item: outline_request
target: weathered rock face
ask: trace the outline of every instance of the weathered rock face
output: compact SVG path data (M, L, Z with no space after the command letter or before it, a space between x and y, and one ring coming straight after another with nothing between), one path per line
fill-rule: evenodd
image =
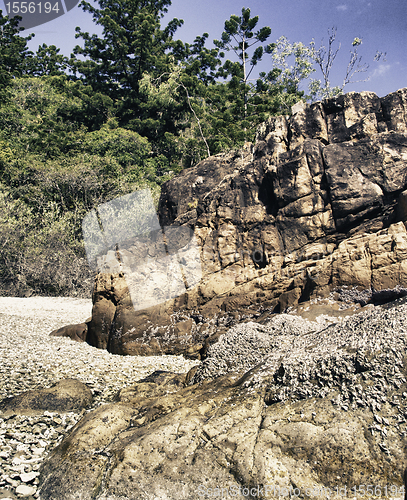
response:
M348 94L311 105L300 103L293 107L292 116L273 117L259 127L255 143L236 153L212 157L183 172L163 186L159 208L160 223L164 226L185 226L192 229L199 247L203 274L200 283L178 297L142 311L134 311L123 274L98 274L94 293L94 308L86 340L93 345L123 354L181 353L199 358L204 351L207 338L219 328L219 321L232 322L260 307L279 312L302 301L329 294L335 287L348 286L379 290L405 285L407 269L406 194L407 186L407 89L402 89L381 99L369 92Z
M372 484L398 498L403 497L402 487L406 440L406 332L407 307L404 299L390 307L373 307L339 324L326 325L311 321L306 324L298 317L276 316L266 324L244 323L225 334L219 349L215 347L194 375L201 383L182 387L186 376L157 373L122 391L118 402L103 406L83 418L52 454L41 470L41 499L73 500L78 498L103 500L136 499L185 500L219 497L238 496L239 491L255 491L243 497L267 499L292 496L300 498L350 498L349 487ZM255 336L268 348L261 359L261 342L250 343Z

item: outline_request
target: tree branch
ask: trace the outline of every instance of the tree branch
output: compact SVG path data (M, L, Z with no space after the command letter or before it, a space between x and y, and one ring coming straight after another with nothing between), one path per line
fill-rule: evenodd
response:
M207 150L208 157L212 156L211 155L209 147L205 137L204 136L201 126L199 118L196 113L192 106L187 88L185 86L181 81L180 84L183 88L185 90L189 106L197 121L201 136L206 146Z

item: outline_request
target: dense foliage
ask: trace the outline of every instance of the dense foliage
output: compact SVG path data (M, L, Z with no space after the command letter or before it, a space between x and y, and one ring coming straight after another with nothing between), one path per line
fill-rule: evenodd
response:
M264 45L270 36L270 27L257 28L258 16L251 17L250 9L243 8L241 16L232 15L225 23L225 30L211 48L207 48L208 34L198 35L192 45L175 39L176 30L184 22L175 18L162 28L161 21L171 4L171 0L98 0L97 7L83 0L81 7L92 14L94 22L103 28L101 37L77 30L77 37L84 43L75 47L71 59L61 55L57 47L41 45L35 54L28 50L27 43L31 38L21 36L17 18L0 17L0 294L22 295L31 293L88 296L93 279L87 264L81 234L81 223L85 215L97 205L135 190L148 187L157 201L161 184L176 173L210 155L236 148L253 139L257 125L271 114L289 113L290 106L305 96L299 85L313 72L312 59L323 69L323 50L282 40ZM270 61L270 71L253 78L256 65L266 54ZM229 52L234 55L231 60L225 57ZM290 57L295 59L293 66L289 62Z
M0 212L1 275L2 293L25 293L32 289L38 293L69 294L90 289L91 277L87 265L81 240L81 222L86 213L98 204L143 187L149 187L157 199L160 185L169 175L158 175L157 159L152 157L149 141L135 132L118 126L117 120L109 114L113 102L107 97L94 94L80 82L69 81L66 76L16 78L10 89L10 100L0 108L0 181L1 185Z

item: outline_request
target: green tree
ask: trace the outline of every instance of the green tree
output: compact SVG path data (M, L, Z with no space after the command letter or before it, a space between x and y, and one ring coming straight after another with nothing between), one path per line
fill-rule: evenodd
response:
M69 61L67 57L60 54L60 50L54 45L48 46L44 43L38 48L36 53L27 61L27 74L31 76L52 76L63 75L69 67Z
M251 56L246 52L256 45L263 43L267 40L271 33L270 27L264 27L254 32L259 20L258 15L250 19L251 9L242 7L242 16L232 15L229 20L225 21L224 31L220 41L215 39L214 43L219 49L223 49L227 51L233 51L240 61L234 62L227 60L218 74L225 78L231 77L230 83L230 87L243 93L243 116L246 120L248 113L248 101L253 90L252 86L248 83L254 68L262 58L264 51L268 52L272 49L271 45L264 47L260 45L255 48Z
M96 91L109 96L117 102L119 123L131 128L144 135L149 136L157 131L148 122L144 128L144 122L150 118L150 111L143 101L140 91L140 83L144 74L148 74L154 79L167 72L171 57L168 52L173 44L173 36L177 28L182 25L182 21L174 19L162 30L160 20L167 11L167 7L172 4L170 0L98 0L99 8L83 0L80 4L84 11L91 13L96 24L103 27L103 37L83 32L78 27L76 37L84 39L84 47L76 46L73 54L84 56L85 60L76 59L72 61L73 71Z
M275 82L281 84L285 91L288 98L286 104L287 111L293 103L289 96L292 91L305 93L306 88L309 94L304 97L312 101L328 98L342 93L349 84L368 80L368 76L360 79L360 75L368 71L369 65L362 62L362 58L357 51L362 44L362 38L355 37L352 42L347 66L345 70L340 84L333 85L331 81L331 72L341 48L341 43L336 44L337 31L335 27L328 30L328 41L326 45L322 43L317 49L314 39L307 46L300 42L291 43L285 36L276 41L275 47L271 54L274 68L270 75L274 72ZM374 61L378 61L387 55L377 51ZM310 78L315 72L319 72L322 78Z
M209 49L205 45L208 38L208 33L205 33L201 36L197 36L192 44L184 44L179 41L174 45L173 52L176 60L182 62L186 74L195 80L195 83L199 82L207 86L208 85L216 82L219 75L219 68L222 63L219 48L213 48Z
M32 52L28 50L27 42L31 40L34 35L30 35L26 37L22 37L18 34L25 29L18 26L22 18L18 16L11 18L3 15L0 9L0 100L4 100L8 94L8 89L13 78L26 75L27 61L33 56Z
M16 149L37 154L45 160L68 154L72 154L81 149L85 133L99 128L113 115L113 102L109 97L93 92L91 87L85 86L80 82L71 82L66 75L57 76L40 78L28 77L14 79L10 92L12 98L8 104L1 109L0 118L0 136L11 142Z
M39 294L62 294L89 293L92 278L87 267L82 240L81 223L86 213L97 205L141 188L151 188L154 199L158 200L160 183L169 177L157 174L161 166L152 153L151 144L136 132L119 127L116 119L109 115L109 107L103 108L103 95L99 112L107 111L104 122L97 130L91 130L94 120L86 126L85 110L95 103L93 90L79 81L71 82L63 75L50 77L33 77L15 78L10 86L11 100L0 106L0 246L3 250L0 256L0 295L6 293L13 295L25 294L32 290Z
M178 64L174 64L167 82L161 82L159 93L164 91L165 95L177 100L180 105L180 112L177 124L179 133L177 137L173 136L172 144L176 143L182 166L187 167L194 165L206 156L210 156L211 152L219 152L216 148L212 151L209 138L207 140L208 128L208 112L214 108L210 106L211 90L218 85L217 81L219 69L222 63L219 53L219 48L207 48L206 44L209 34L205 33L201 36L197 36L192 44L184 44L178 40L175 44L173 49L174 61L178 61Z
M233 15L225 23L225 29L220 40L214 40L215 49L209 50L204 48L205 34L196 40L203 48L206 64L203 75L199 74L199 85L187 87L188 93L188 104L198 125L195 129L195 138L201 137L207 151L215 154L228 149L239 147L247 140L253 139L257 125L271 115L281 113L287 100L282 98L284 87L281 82L275 80L280 72L273 70L268 75L262 73L256 77L254 71L264 54L273 52L275 44L264 45L272 30L268 27L257 29L259 20L258 16L251 18L251 10L243 7L241 16ZM199 70L199 62L192 54L186 67L187 73L192 66L196 75ZM225 52L233 52L237 60L227 59L222 65L221 60L225 58ZM290 88L293 104L301 97L298 92ZM221 78L227 81L222 83Z
M262 81L263 91L268 93L274 97L274 110L280 113L289 113L292 106L302 98L303 98L305 93L301 86L315 70L314 65L313 51L311 47L305 45L301 42L297 42L291 43L284 35L274 43L271 51L270 51L273 69L267 73L263 72L260 75Z

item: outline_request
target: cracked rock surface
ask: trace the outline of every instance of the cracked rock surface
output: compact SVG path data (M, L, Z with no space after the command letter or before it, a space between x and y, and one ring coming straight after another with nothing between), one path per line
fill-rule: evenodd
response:
M212 320L222 314L245 314L248 308L262 306L274 312L283 312L301 302L329 295L334 289L347 286L379 291L405 285L407 278L407 160L407 87L382 98L371 92L351 93L311 104L297 103L289 116L271 117L258 127L254 144L249 143L241 150L210 157L183 171L163 185L158 209L160 224L165 227L178 226L193 231L201 262L202 278L197 286L190 287L179 297L141 311L134 311L129 295L126 275L118 262L112 267L106 266L97 278L93 299L94 306L87 339L90 344L121 354L181 353L201 360L206 337L216 334L207 322L195 321L198 315ZM138 250L138 239L130 238L122 251L139 261L141 271L150 270L151 263ZM156 270L164 262L153 241L148 248ZM177 256L186 271L194 259ZM151 279L148 286L155 293L156 286ZM180 318L174 322L174 313Z

